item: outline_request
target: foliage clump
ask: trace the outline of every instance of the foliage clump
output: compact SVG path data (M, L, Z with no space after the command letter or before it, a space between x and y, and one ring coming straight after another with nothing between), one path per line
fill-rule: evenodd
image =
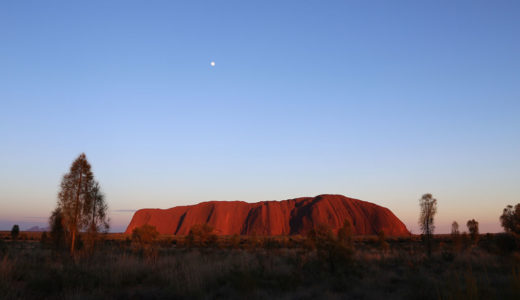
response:
M386 235L383 229L378 232L378 237L377 241L378 247L381 251L383 255L387 252L389 248L389 244L386 239Z
M309 240L308 244L317 251L318 258L325 262L333 273L338 271L338 267L347 267L352 263L354 251L355 250L353 240L353 231L352 226L349 220L345 219L343 226L338 231L337 235L335 236L332 231L327 225L321 224L316 225L308 234L307 240Z
M157 238L159 234L155 226L145 224L141 226L134 228L132 232L132 242L141 246L144 246L152 244Z
M471 239L473 243L477 243L479 238L479 223L474 219L467 221L467 227L470 234Z
M19 225L15 224L16 225L13 225L11 232L11 236L12 240L17 240L17 239L19 235L20 229L19 230Z
M132 244L134 245L134 249L143 257L154 262L156 261L158 252L156 248L156 243L154 242L158 239L159 233L155 226L145 224L141 226L134 228L132 232Z
M505 209L504 207L503 213L500 217L501 224L505 231L509 233L513 233L519 235L520 235L520 202L513 207L512 205L508 205Z
M239 249L240 247L241 239L239 235L237 234L235 234L231 236L229 240L229 247L233 249Z
M453 245L453 249L457 252L460 252L462 248L462 238L460 233L459 226L458 222L454 221L452 224L451 229L451 236Z
M62 211L60 207L57 207L52 213L49 220L50 226L50 242L55 250L62 250L66 247L67 233L65 227Z
M202 224L198 224L191 227L189 233L187 237L187 243L189 247L210 247L215 246L218 238L214 231L213 227L206 223Z

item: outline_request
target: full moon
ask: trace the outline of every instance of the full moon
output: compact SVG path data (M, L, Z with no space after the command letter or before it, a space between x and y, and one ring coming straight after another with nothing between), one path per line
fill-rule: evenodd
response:
M213 61L212 60L210 64L213 68L215 66L215 62Z

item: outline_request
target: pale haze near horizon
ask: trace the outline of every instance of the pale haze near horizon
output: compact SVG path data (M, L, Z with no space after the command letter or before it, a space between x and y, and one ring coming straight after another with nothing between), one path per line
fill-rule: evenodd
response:
M61 177L80 153L85 152L107 197L113 231L124 231L135 208L166 208L212 200L242 200L248 202L286 199L323 194L341 194L389 207L414 233L418 233L419 197L430 192L438 199L437 231L446 234L455 219L464 230L467 219L479 220L481 232L500 232L499 216L506 205L520 203L520 19L520 5L515 1L468 1L424 3L414 1L334 2L244 2L172 4L168 2L92 1L85 3L24 1L0 3L0 228L44 226L55 204Z

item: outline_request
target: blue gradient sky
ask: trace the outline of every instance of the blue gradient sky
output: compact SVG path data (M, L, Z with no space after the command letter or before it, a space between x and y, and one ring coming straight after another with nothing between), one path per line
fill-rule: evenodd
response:
M500 231L498 218L506 204L520 203L520 5L518 1L471 1L282 1L219 1L176 3L172 1L87 1L81 4L68 1L1 1L0 6L0 229L9 229L16 222L24 229L32 225L43 225L55 205L60 179L80 152L85 152L108 198L114 232L124 230L134 209L149 207L164 208L210 200L276 200L334 192L388 206L416 234L419 197L430 191L438 200L437 232L448 232L453 219L464 225L470 217L479 220L482 232Z

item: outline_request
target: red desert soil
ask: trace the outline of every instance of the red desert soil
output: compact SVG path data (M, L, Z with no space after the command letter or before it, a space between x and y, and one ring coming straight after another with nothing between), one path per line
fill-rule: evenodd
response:
M211 201L188 206L179 206L168 209L141 209L136 212L126 230L125 234L130 234L134 228L147 224L155 226L160 234L187 235L192 225L207 223L212 226L218 235L231 235L235 234L244 235L276 235L305 234L317 224L327 224L335 233L342 226L345 219L349 219L354 226L354 234L361 235L373 235L382 230L388 235L394 236L409 235L407 228L390 210L372 203L350 198L340 195L320 195L315 197L305 197L280 201L265 201L254 203L249 203L241 201Z

